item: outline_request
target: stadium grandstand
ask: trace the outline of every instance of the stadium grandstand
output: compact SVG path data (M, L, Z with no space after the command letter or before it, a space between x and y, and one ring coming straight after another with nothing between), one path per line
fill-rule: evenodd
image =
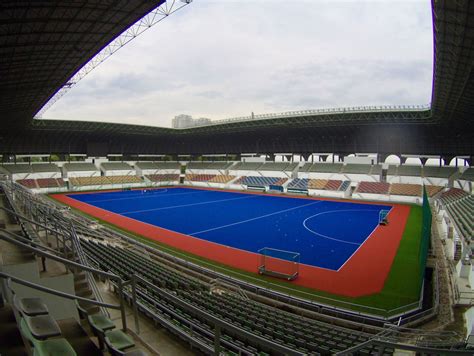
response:
M205 122L191 128L166 128L124 124L40 119L42 113L97 65L165 17L171 26L175 12L191 4L193 0L145 0L136 1L5 1L0 4L1 99L0 177L0 355L425 355L474 355L474 167L474 50L474 7L471 1L432 0L434 63L431 105L415 107L359 107L287 112ZM400 161L395 164L387 159L394 154Z

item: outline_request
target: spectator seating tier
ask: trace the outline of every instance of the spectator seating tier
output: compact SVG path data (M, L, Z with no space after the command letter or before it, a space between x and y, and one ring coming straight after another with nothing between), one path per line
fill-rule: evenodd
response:
M35 163L31 165L32 171L34 173L49 173L47 172L55 173L60 172L60 171L59 167L55 164L49 163Z
M330 173L340 173L343 166L343 164L341 163L315 163L310 167L309 172Z
M168 182L174 181L178 181L179 179L179 174L152 174L150 175L145 175L146 178L153 182L165 182L170 181Z
M232 170L258 170L263 163L259 162L239 162L230 168Z
M427 185L425 185L426 190L429 197L433 197L434 196L440 192L445 188L441 186Z
M27 164L6 164L2 166L5 170L11 174L31 173L32 173L32 170L31 165Z
M37 184L35 179L20 179L22 180L17 180L16 182L22 185L27 188L31 189L35 189L38 188Z
M216 176L209 180L209 182L218 183L222 183L224 184L229 182L233 180L237 176L227 175L216 175Z
M389 183L381 182L368 182L362 181L364 182L360 182L357 188L357 193L361 193L380 194L387 194L389 193L390 185Z
M287 178L273 177L251 176L243 176L235 183L250 186L261 186L280 185L284 184L287 180Z
M122 170L131 170L133 169L131 166L124 162L103 162L101 165L102 168L107 171Z
M458 169L455 167L449 167L429 166L424 166L423 169L423 173L424 177L446 178L447 179L453 175Z
M342 173L347 174L370 174L371 169L373 165L367 164L345 164L342 169Z
M459 179L470 181L474 181L474 168L468 168L468 169L464 171Z
M415 165L400 165L398 168L398 175L403 176L414 176L419 177L421 176L422 168L421 166Z
M414 196L418 196L419 198L422 194L422 186L418 184L412 184L396 183L392 183L390 187L390 189L389 193L395 195Z
M42 188L51 188L64 187L66 184L62 178L40 178L36 180L39 187Z
M91 171L98 171L97 167L92 163L89 163L82 162L78 163L68 163L64 164L64 168L69 172Z

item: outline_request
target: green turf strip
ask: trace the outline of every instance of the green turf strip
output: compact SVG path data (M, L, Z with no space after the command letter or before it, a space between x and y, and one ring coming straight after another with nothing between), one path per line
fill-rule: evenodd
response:
M288 282L240 270L179 250L156 241L150 240L144 237L123 229L71 207L76 212L88 217L141 242L170 254L184 259L212 270L267 288L287 294L322 303L355 311L386 317L398 314L404 311L411 310L419 298L421 282L421 276L419 262L420 245L422 229L422 210L420 206L412 205L410 211L408 220L396 255L383 289L380 293L361 297L353 298L336 295L321 291L294 285Z

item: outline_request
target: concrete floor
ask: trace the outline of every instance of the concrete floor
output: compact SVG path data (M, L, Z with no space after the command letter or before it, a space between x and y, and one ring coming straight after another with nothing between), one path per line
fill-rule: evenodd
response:
M201 354L199 352L191 350L188 345L166 330L158 325L156 326L152 321L141 314L139 314L139 322L140 332L138 336L144 343L143 345L136 344L140 347L148 350L150 354L168 356L189 356ZM98 286L105 302L115 304L119 303L118 297L112 292L107 283L98 282ZM127 326L132 332L136 333L133 311L127 304L126 307L126 312ZM108 309L111 315L111 319L116 323L117 327L121 327L121 323L120 310Z

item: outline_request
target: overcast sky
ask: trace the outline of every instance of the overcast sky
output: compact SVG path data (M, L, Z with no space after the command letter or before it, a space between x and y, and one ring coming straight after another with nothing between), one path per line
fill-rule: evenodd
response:
M267 0L195 0L192 4L151 28L119 51L82 80L66 95L42 116L46 119L67 119L141 124L157 126L170 126L172 117L179 114L218 119L255 114L334 107L368 105L429 104L431 96L433 54L431 9L429 0L394 1L388 0L369 1Z

